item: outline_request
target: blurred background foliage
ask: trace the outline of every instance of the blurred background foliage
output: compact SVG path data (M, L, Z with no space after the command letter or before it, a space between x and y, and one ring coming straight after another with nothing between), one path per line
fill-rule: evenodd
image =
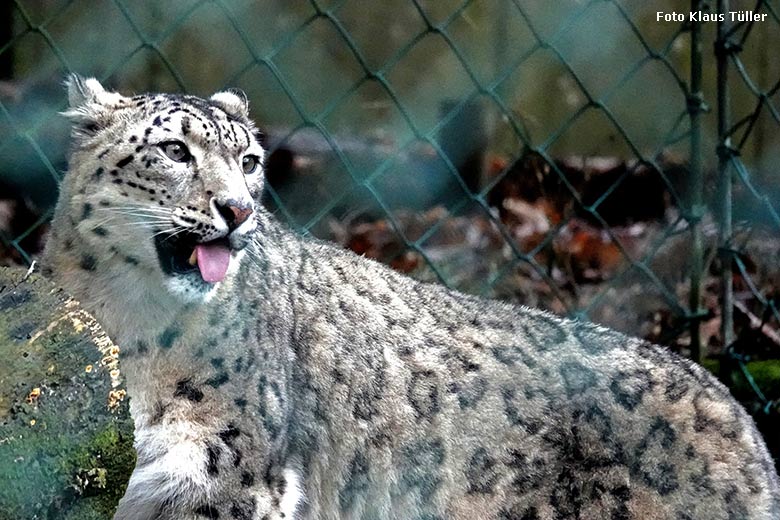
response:
M726 24L689 22L689 10L715 11L715 2L612 0L263 0L11 0L0 8L0 263L29 263L41 248L59 180L66 170L67 122L57 114L66 106L61 81L68 71L94 76L121 92L176 91L207 95L224 87L239 87L249 95L254 118L268 135L268 206L296 230L329 239L410 274L468 292L500 297L599 322L670 346L713 369L754 414L765 432L777 432L780 391L780 324L777 302L780 285L780 176L780 92L780 21L778 0L733 0L730 8L766 14L763 22ZM658 22L658 11L684 13L685 22ZM719 69L716 49L726 49Z

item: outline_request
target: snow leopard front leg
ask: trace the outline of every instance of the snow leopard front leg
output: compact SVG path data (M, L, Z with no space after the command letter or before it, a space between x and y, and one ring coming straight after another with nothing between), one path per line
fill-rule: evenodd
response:
M259 381L253 377L239 378L235 373L228 381L214 364L198 365L183 356L171 356L163 349L156 349L140 358L130 356L125 363L126 372L143 378L128 386L133 396L130 406L135 425L136 466L115 515L114 520L234 519L243 520L292 518L300 496L297 475L287 468L285 438L286 408L275 401L265 401L246 394L246 388L260 388L265 376L275 381L281 377L269 368Z
M182 520L227 519L250 520L258 519L279 520L292 518L299 496L297 474L274 461L245 461L240 439L242 431L232 424L219 432L190 422L177 422L154 428L146 428L135 431L138 460L125 493L119 504L113 520ZM260 459L256 450L247 457Z

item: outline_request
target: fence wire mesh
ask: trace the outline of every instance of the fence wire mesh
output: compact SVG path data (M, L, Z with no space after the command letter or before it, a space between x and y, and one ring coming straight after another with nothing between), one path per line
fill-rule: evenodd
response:
M68 70L93 75L121 91L174 90L205 94L223 87L242 87L252 101L255 119L268 131L268 206L298 231L332 239L416 276L468 292L503 297L598 321L672 346L714 369L765 425L777 425L780 345L777 176L780 71L767 50L780 41L778 2L757 0L750 8L764 20L731 21L729 1L691 1L690 12L725 14L718 26L683 15L684 21L665 22L657 12L673 12L679 2L640 3L617 0L571 0L552 3L539 0L392 0L370 6L354 0L316 1L181 0L174 2L15 0L3 4L0 50L0 199L12 200L15 213L0 228L5 260L30 263L40 249L65 164L67 125L57 114L67 103L59 83Z
M763 414L757 414L758 424L767 423L772 414L778 415L778 395L772 394L757 381L757 376L771 366L767 359L777 358L777 326L780 322L777 286L762 280L745 249L744 233L751 233L757 216L776 234L780 231L776 169L768 162L777 150L769 154L763 153L767 134L777 135L780 128L779 95L780 77L766 75L755 69L745 58L751 39L761 38L755 21L731 19L729 1L720 0L717 7L718 12L724 14L725 21L718 28L715 48L718 72L718 166L720 189L719 252L724 264L721 273L722 309L721 334L727 347L726 366L721 367L723 374L734 373L746 382L757 407L761 407ZM774 31L780 29L777 3L758 1L754 11ZM740 89L753 102L736 110L731 99ZM745 198L750 209L748 213L735 214L734 200ZM762 340L767 330L774 336L773 354L766 354L767 343ZM777 441L770 441L773 450L777 453ZM739 333L735 334L736 321L740 319ZM779 257L775 254L769 261L776 262Z

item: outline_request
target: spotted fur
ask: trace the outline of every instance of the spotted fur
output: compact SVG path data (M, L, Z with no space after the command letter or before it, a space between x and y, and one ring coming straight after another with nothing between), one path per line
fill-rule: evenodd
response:
M777 474L751 419L722 385L701 368L654 345L586 323L564 320L543 312L480 299L416 281L330 245L299 237L278 224L258 202L263 181L259 173L242 174L242 154L264 155L243 94L226 90L207 99L163 93L127 97L104 90L95 80L69 80L74 146L45 257L46 269L93 311L120 346L136 429L137 465L115 520L196 519L503 519L770 519L780 517ZM168 273L155 253L154 234L173 234L182 228L206 241L228 236L234 253L226 280L207 284L195 273ZM254 210L250 218L231 231L216 205L235 200ZM186 165L172 161L160 149L171 138L186 143L193 157Z

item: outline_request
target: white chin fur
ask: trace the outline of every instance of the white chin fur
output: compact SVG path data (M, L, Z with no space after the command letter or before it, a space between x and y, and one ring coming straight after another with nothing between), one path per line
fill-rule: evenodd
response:
M186 303L204 303L209 301L215 293L220 283L208 284L201 279L199 274L194 273L189 275L169 277L165 283L169 292L181 300Z

